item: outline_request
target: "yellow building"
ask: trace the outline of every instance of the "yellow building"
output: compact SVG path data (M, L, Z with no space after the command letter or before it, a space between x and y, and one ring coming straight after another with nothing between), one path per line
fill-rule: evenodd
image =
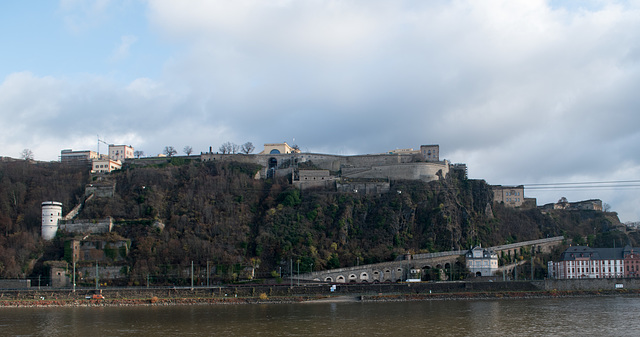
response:
M258 154L266 155L264 154L283 154L296 153L300 153L301 151L297 148L292 147L285 142L283 143L274 143L264 144L264 150Z
M112 172L112 171L121 169L122 165L120 161L119 160L105 159L96 159L92 161L92 173L107 173Z

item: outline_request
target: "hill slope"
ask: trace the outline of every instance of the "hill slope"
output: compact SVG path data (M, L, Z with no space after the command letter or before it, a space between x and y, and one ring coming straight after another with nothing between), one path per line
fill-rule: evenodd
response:
M132 240L131 252L126 261L130 278L141 281L144 275L178 272L188 267L192 261L201 269L211 262L222 279L235 279L246 265L260 266L257 277L264 276L288 266L290 259L300 263L301 271L316 270L391 260L399 254L464 249L479 244L488 246L560 235L607 245L636 239L610 229L620 224L614 213L592 212L554 212L544 215L538 209L516 210L492 204L491 188L483 181L466 179L452 175L435 182L405 181L392 182L390 194L366 195L307 190L302 193L284 180L253 180L257 166L237 163L189 162L174 159L167 164L149 167L127 167L106 177L117 185L114 198L95 198L88 202L79 217L91 219L112 216L116 221L115 233ZM31 272L35 259L60 259L63 238L45 244L39 240L40 222L40 203L46 199L64 202L65 213L83 198L83 185L92 181L86 170L58 164L33 164L16 162L0 164L0 277L17 277ZM157 220L165 224L164 231L150 225Z

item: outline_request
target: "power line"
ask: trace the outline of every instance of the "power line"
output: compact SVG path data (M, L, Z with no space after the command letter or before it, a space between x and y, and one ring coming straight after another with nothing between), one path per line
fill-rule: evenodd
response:
M548 186L571 185L580 185L611 184L634 183L640 183L640 180L622 180L620 181L606 181L584 182L572 182L550 183L542 183L522 184L525 186Z
M526 190L546 191L559 190L569 191L592 190L632 190L640 188L640 180L621 180L617 181L602 181L580 182L543 183L525 184L524 186Z

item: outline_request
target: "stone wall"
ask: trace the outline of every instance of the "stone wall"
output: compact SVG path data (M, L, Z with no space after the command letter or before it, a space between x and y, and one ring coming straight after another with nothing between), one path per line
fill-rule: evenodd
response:
M346 156L304 153L252 155L238 154L220 154L206 153L201 155L201 161L241 162L257 164L263 167L259 178L267 178L269 168L276 166L276 172L285 169L289 169L297 163L312 162L318 169L333 171L342 171L343 176L347 176L355 178L389 178L393 180L417 180L430 181L438 179L436 173L441 172L444 177L449 173L449 165L448 161L436 162L417 162L419 155L407 154L385 154Z
M113 183L107 183L89 184L85 186L85 196L95 195L97 197L113 197L115 193L115 189L116 185L114 181Z
M365 169L361 167L355 168L343 168L342 176L348 178L373 178L395 180L419 180L427 182L439 179L438 175L444 177L448 174L449 170L447 163L432 163L423 162L419 163L402 163L391 165L382 165L372 166Z
M390 188L390 183L387 181L381 182L353 181L348 181L342 180L336 183L336 189L338 192L349 193L377 194L381 194L389 192Z
M0 280L0 289L18 289L29 288L31 285L31 280L15 279L4 279Z
M549 279L545 280L542 286L544 290L557 290L561 291L570 290L611 290L634 289L640 289L640 279L630 278L599 278L597 279L564 279L566 280Z
M90 233L94 234L101 233L107 233L111 231L113 227L113 218L106 218L108 219L96 220L79 219L75 220L64 220L59 221L59 229L65 231L72 233L86 234Z

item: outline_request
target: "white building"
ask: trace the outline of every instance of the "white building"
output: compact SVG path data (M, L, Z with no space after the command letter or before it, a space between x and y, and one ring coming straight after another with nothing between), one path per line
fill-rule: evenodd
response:
M472 275L477 276L490 276L494 275L498 268L498 255L494 252L490 250L477 246L467 252L465 256L466 258L466 266Z
M559 262L548 261L548 273L550 278L559 279L594 278L612 278L625 277L625 259L631 261L634 254L627 252L633 249L631 247L617 248L594 248L583 246L572 246L563 252Z
M55 236L59 225L59 221L62 217L62 203L54 201L46 201L42 203L42 222L41 235L44 240L52 240Z

